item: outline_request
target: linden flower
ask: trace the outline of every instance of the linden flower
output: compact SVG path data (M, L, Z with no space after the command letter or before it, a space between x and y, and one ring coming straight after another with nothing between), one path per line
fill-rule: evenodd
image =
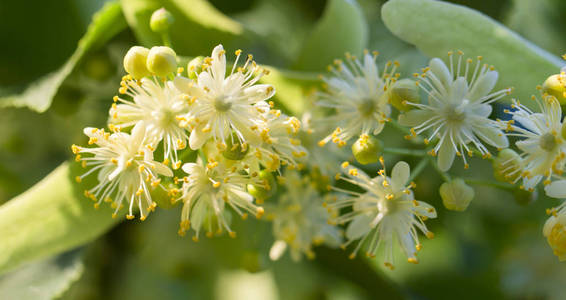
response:
M228 217L225 213L226 206L230 207L244 219L248 217L248 212L259 218L263 215L264 209L255 205L253 197L246 190L246 185L252 183L261 187L263 183L247 175L243 175L239 170L228 170L220 163L211 158L206 165L201 161L194 163L185 163L182 168L189 175L183 179L182 194L175 200L184 202L182 211L179 234L183 235L191 226L195 233L193 240L198 241L200 231L206 223L207 236L211 237L214 234L212 228L216 227L218 235L225 229L231 237L235 237L235 232L230 229ZM212 220L216 220L216 224L211 224Z
M325 84L326 91L318 93L319 99L317 105L335 110L335 114L326 118L325 121L338 126L332 133L320 141L318 145L322 146L329 141L336 143L340 146L344 146L350 138L365 134L379 134L388 120L391 111L386 92L399 76L395 71L398 66L397 62L388 62L380 77L376 63L377 52L371 54L366 51L361 62L347 53L345 63L340 60L335 61L336 68L328 67L334 76L321 78Z
M333 187L333 189L350 195L350 197L339 199L327 205L333 209L340 209L346 207L352 207L352 211L333 219L332 221L341 224L351 221L346 230L347 241L344 247L356 240L361 239L350 257L354 258L363 243L368 243L367 255L373 257L380 246L384 248L385 254L384 263L386 267L393 269L393 245L396 240L411 263L418 263L416 252L422 248L418 238L417 229L421 231L429 238L435 236L427 228L423 221L427 219L436 217L436 212L434 208L425 202L415 200L411 187L415 186L413 182L406 186L410 173L409 165L405 162L401 161L394 166L391 177L387 177L385 169L379 170L379 176L371 178L360 170L351 166L346 162L342 164L346 177L336 177L363 188L366 192L360 193ZM383 157L379 160L383 165Z
M146 132L147 142L154 147L163 140L164 157L164 161L171 160L175 169L179 168L181 163L178 159L177 155L177 151L185 148L188 137L184 128L180 127L177 118L181 114L186 113L190 99L188 95L180 93L173 85L171 81L162 83L158 82L156 78L144 78L139 81L132 80L131 76L125 76L121 84L120 92L131 97L131 101L115 96L114 101L122 104L114 104L110 110L110 127L118 130L133 126L139 122L143 121L146 126Z
M301 177L300 173L293 171L286 171L284 181L286 192L279 197L278 203L271 208L267 208L269 218L273 220L273 233L276 239L270 251L270 258L273 260L278 260L289 246L291 258L295 261L299 261L304 253L309 258L314 258L313 245L318 245L324 243L331 245L338 246L341 240L339 230L327 222L329 215L327 211L322 205L321 197L311 183L308 177Z
M543 231L543 235L546 237L549 244L553 250L554 254L558 257L560 261L566 261L566 202L555 208L551 209L546 212L551 215L544 225Z
M260 115L269 110L269 105L264 101L276 94L273 86L266 84L256 84L259 79L269 72L257 66L250 54L243 67L236 67L241 54L241 50L236 51L237 57L230 73L226 77L226 62L225 51L221 44L214 48L211 57L204 58L203 71L198 74L196 85L191 79L178 76L175 80L175 84L178 89L192 96L196 99L190 110L181 120L190 127L191 132L189 140L190 149L197 150L211 137L222 146L226 145L225 142L234 132L241 144L245 143L256 137L251 128L258 125Z
M285 164L294 167L298 167L302 166L297 161L307 155L306 149L301 146L301 141L295 137L300 129L300 122L297 118L284 115L278 110L271 110L269 114L273 113L271 117L263 122L257 127L261 140L261 142L254 145L255 149L251 154L255 156L261 164L271 171L278 170L281 164Z
M562 115L560 103L555 97L543 94L542 101L533 96L532 99L537 102L541 112L535 113L514 99L511 108L514 110L505 110L505 112L512 115L512 120L506 122L506 131L514 131L506 135L519 137L523 139L516 142L516 146L522 151L521 156L523 159L522 172L515 182L522 176L523 182L522 188L532 191L537 184L545 177L545 185L549 184L553 175L561 175L566 161L566 144L561 134L562 126ZM514 125L518 123L521 125Z
M462 63L463 52L459 52L457 64L453 62L453 55L449 51L450 65L449 69L444 62L438 58L433 58L421 76L421 81L417 83L421 89L428 94L428 104L422 104L405 101L405 104L417 108L399 116L399 121L402 125L411 126L412 137L429 130L433 131L425 141L427 143L438 137L438 142L430 153L434 156L438 154L438 167L443 171L450 169L456 155L461 156L464 162L464 168L468 167L465 154L472 156L472 146L480 152L483 157L490 157L490 152L483 143L499 148L504 148L508 146L508 141L497 122L488 118L492 111L490 104L509 94L511 90L506 89L491 93L498 79L498 73L486 64L481 65L482 57L478 57L474 68L471 58Z
M114 194L113 208L115 206L114 218L125 200L129 203L129 212L126 219L134 219L133 208L137 206L140 212L140 219L144 220L147 216L157 206L150 194L150 187L157 187L160 183L159 175L172 176L172 171L164 164L154 161L152 152L144 143L145 129L142 123L138 123L133 129L131 135L121 132L110 134L102 129L90 128L85 128L84 132L90 139L88 144L97 144L97 148L86 148L74 145L72 147L73 153L77 154L76 161L82 161L84 167L93 166L90 170L75 179L78 181L98 170L98 184L90 190L85 191L85 195L96 202L95 207L99 206L102 201L111 202ZM83 157L84 153L93 156Z

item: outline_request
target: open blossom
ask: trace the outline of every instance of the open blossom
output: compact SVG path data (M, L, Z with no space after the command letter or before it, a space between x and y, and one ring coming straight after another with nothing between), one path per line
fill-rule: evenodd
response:
M463 64L463 53L459 52L456 64L450 51L450 63L449 68L440 58L433 58L424 70L422 75L415 74L420 77L419 87L428 94L428 103L419 104L406 101L406 105L416 108L399 116L399 121L402 125L411 126L412 137L430 130L430 134L425 140L425 144L438 138L438 142L431 152L432 155L438 155L438 166L443 171L450 169L456 155L461 156L464 161L464 165L467 169L466 153L471 156L475 147L484 157L489 157L490 153L484 143L497 148L504 148L508 146L508 140L496 121L489 119L492 109L491 104L510 93L511 89L506 89L492 92L498 78L498 73L486 64L481 64L482 57L478 57L475 67L471 59L466 59Z
M226 207L228 206L243 218L247 218L249 212L259 218L264 214L264 208L254 205L254 198L246 190L246 184L255 184L260 186L264 183L238 170L227 169L224 164L209 157L208 164L200 160L195 163L186 163L181 168L189 175L184 178L180 196L175 201L183 201L183 206L180 225L179 234L184 235L191 227L195 232L193 239L197 242L201 230L206 230L208 236L214 235L213 228L220 234L224 229L234 238L236 233L231 230L226 213Z
M543 234L546 238L554 253L559 259L561 261L566 261L566 202L555 208L550 209L546 212L551 215L546 222L543 229Z
M294 117L290 117L282 113L278 110L270 110L274 113L269 115L257 128L260 136L260 142L254 144L254 151L251 153L258 159L259 163L269 170L272 171L278 170L281 164L288 165L294 167L299 167L300 165L298 161L307 155L306 149L301 146L301 142L296 136L299 131L301 125L299 120Z
M357 137L362 134L379 134L388 120L391 110L386 92L395 81L399 75L395 73L398 63L388 63L380 76L376 62L377 52L371 54L366 51L361 61L349 55L346 56L346 63L340 60L335 61L336 68L330 67L333 77L322 77L327 90L319 93L319 100L316 105L336 110L333 115L327 117L325 121L333 124L338 124L334 132L322 139L318 145L323 145L330 141L336 143L340 146L344 146L351 137Z
M270 258L273 260L278 260L288 247L292 258L295 262L300 260L303 254L310 258L314 258L313 245L325 243L331 246L338 246L341 240L340 233L338 229L327 222L330 215L322 205L322 197L313 186L308 177L302 177L297 171L285 171L284 184L286 191L279 198L277 204L267 207L267 217L273 221L273 233L276 239L270 251Z
M504 111L512 115L512 120L508 121L505 126L509 136L517 136L523 139L516 142L516 146L522 151L521 155L523 162L520 177L517 177L515 181L522 177L523 181L522 188L532 191L537 184L544 178L544 182L546 185L550 184L552 177L558 175L562 174L566 160L566 143L561 133L562 127L562 115L560 103L555 97L543 94L541 100L533 96L533 101L536 101L541 110L540 112L534 112L518 101L514 100L510 110Z
M360 240L351 255L353 259L363 244L368 243L367 256L374 256L380 246L385 250L384 265L393 270L393 246L396 240L411 263L418 263L416 255L421 248L418 236L417 229L421 231L429 238L433 238L433 233L429 231L423 221L427 219L436 217L436 212L434 208L425 202L415 200L411 187L414 187L414 183L407 184L410 174L410 167L406 162L400 161L393 167L391 178L387 176L384 169L380 170L379 175L373 179L360 170L350 165L346 162L342 164L345 176L338 177L343 180L362 188L365 192L355 192L335 187L332 189L348 194L347 198L339 198L334 202L326 204L333 209L340 209L346 207L351 207L352 211L332 219L332 221L340 224L350 222L346 231L347 242L344 247L355 241ZM383 163L383 158L379 160Z
M188 95L180 93L173 85L172 81L160 82L156 77L150 78L146 77L138 81L133 80L130 76L125 76L122 82L120 92L130 97L130 101L117 96L114 97L114 101L120 103L115 103L110 110L110 127L119 130L122 128L127 128L143 121L146 126L146 137L148 143L155 147L161 142L163 142L164 155L164 160L171 160L175 169L179 167L181 163L178 159L177 155L177 151L185 148L188 138L185 129L179 126L178 116L185 113L188 109L190 99Z
M188 94L195 99L188 113L180 118L190 130L189 145L192 150L200 148L210 137L220 145L226 145L226 140L234 133L240 144L246 143L257 137L252 128L257 126L261 119L261 115L270 109L269 105L265 101L274 95L275 89L269 84L256 84L259 79L268 72L255 64L250 54L242 67L237 66L241 54L241 50L236 51L236 59L230 73L226 75L226 55L221 44L214 48L210 57L204 58L203 71L198 74L196 83L189 79L179 76L175 78L175 84L178 89Z
M98 185L84 192L86 196L96 201L95 208L103 201L112 203L115 208L114 217L125 201L129 206L128 220L134 218L133 211L135 205L139 210L141 219L144 220L150 212L154 210L156 204L152 199L150 192L152 187L157 187L160 183L159 175L172 176L172 171L165 165L153 160L153 153L144 142L145 138L145 128L143 123L138 123L132 130L132 135L120 132L111 134L102 129L90 128L85 128L84 132L90 139L88 144L95 144L99 147L89 148L72 145L72 151L77 155L76 160L82 161L84 167L92 167L87 172L76 178L79 182L85 177L97 171Z

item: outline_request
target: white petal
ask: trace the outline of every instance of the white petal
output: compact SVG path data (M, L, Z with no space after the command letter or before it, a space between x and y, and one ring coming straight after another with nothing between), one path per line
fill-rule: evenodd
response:
M352 222L348 225L346 232L346 237L349 239L357 239L369 232L371 230L370 223L372 220L369 216L364 214L357 215L359 216L354 217Z
M546 186L545 187L545 191L547 196L555 198L560 198L558 199L566 198L566 180L559 180L553 182Z
M410 167L407 163L403 161L399 161L394 167L392 171L391 179L392 181L392 187L395 192L400 190L404 188L409 178L410 174Z
M189 145L192 150L197 150L203 146L206 141L207 141L211 134L210 132L206 132L206 133L202 132L202 128L204 128L204 126L199 126L194 129L191 132L189 139Z
M509 145L507 137L502 131L494 127L483 125L485 126L476 126L473 128L474 130L482 140L491 145L498 148L505 148Z
M275 241L270 250L269 255L270 259L274 261L278 260L284 253L287 247L287 245L284 241L280 240L276 240L278 241Z
M473 86L468 94L468 99L471 101L475 101L489 94L494 87L497 81L498 77L498 71L489 71L479 77L475 82Z
M550 216L545 223L543 229L543 235L547 238L550 234L552 230L552 229L557 222L559 220L555 217L553 216Z
M450 143L445 141L441 147L440 147L438 155L438 166L440 170L444 172L449 170L452 165L454 159L456 154L456 152L454 148ZM448 137L445 139L449 139Z
M429 65L432 72L440 81L444 87L448 88L452 84L453 78L449 70L446 65L441 59L437 58L432 58L429 64Z
M401 125L406 126L410 126L412 127L417 126L427 121L431 118L433 117L433 112L428 110L423 110L415 109L399 115L399 119L398 120Z
M212 59L211 68L213 76L217 81L224 80L225 76L226 68L226 59L225 52L222 45L220 44L214 48L211 57Z
M453 83L451 86L450 97L450 101L452 101L452 103L459 104L464 100L468 90L467 82L465 78L463 77L458 77Z
M182 170L186 173L189 174L189 175L194 173L194 169L198 167L199 166L195 163L186 163L182 166Z
M173 173L170 168L165 165L165 164L157 162L154 162L154 163L153 167L155 168L154 171L159 174L169 177L173 176Z
M146 128L144 122L138 122L134 127L131 132L131 141L130 139L131 145L135 148L139 148L143 142L144 138L145 140L145 136Z

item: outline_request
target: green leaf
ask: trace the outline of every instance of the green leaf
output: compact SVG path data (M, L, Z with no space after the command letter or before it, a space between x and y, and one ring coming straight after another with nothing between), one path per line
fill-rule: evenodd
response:
M29 85L21 94L10 95L0 98L0 107L27 107L38 112L44 112L50 107L53 98L56 94L64 80L69 76L75 67L88 51L95 49L99 47L126 27L126 23L122 15L119 3L115 2L109 2L98 12L94 15L93 20L86 33L79 42L77 48L73 54L64 65L54 72L45 76Z
M228 50L230 43L237 39L241 40L245 38L243 26L224 15L213 7L209 2L201 0L174 0L170 1L160 0L122 0L123 11L127 21L138 39L144 46L149 47L162 44L160 35L151 31L149 24L152 13L163 6L173 15L175 21L171 26L169 32L173 48L179 54L191 56L196 56L210 53L213 47L222 42Z
M541 84L548 76L559 72L560 67L564 64L561 59L541 49L487 16L466 7L438 1L424 0L391 0L382 6L382 17L386 26L397 36L414 45L428 56L446 58L448 50L462 50L468 57L484 56L486 64L494 65L500 74L498 88L514 87L513 97L526 100L534 93L536 85Z
M92 201L87 200L83 195L84 186L90 186L96 180L95 176L88 176L82 184L77 184L73 178L84 171L78 163L70 164L65 162L41 181L24 193L9 201L0 207L0 262L0 274L13 269L26 262L53 255L89 242L102 234L117 222L119 218L113 219L111 215L113 210L106 205L97 210L93 208Z
M307 72L301 72L277 69L273 67L263 66L270 72L268 76L264 76L259 80L263 83L270 84L274 86L276 90L274 100L281 104L284 108L295 116L300 117L307 107L307 94L314 89L319 83L316 74Z
M82 274L84 270L84 266L82 260L82 250L74 250L41 261L26 265L21 268L6 274L0 276L0 299L34 299L38 300L45 299L52 299L61 296Z
M305 43L301 52L293 67L299 70L321 71L336 58L343 57L345 52L350 52L353 54L361 54L367 43L368 37L368 28L362 11L358 4L352 0L329 0L322 17Z

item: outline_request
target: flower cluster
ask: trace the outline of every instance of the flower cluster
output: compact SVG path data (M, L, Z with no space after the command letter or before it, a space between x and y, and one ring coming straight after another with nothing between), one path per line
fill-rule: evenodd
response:
M173 202L182 202L183 206L179 233L183 235L191 227L195 233L193 239L197 240L202 229L209 236L216 232L226 231L235 236L229 225L228 207L244 218L250 213L260 218L264 208L257 206L248 188L270 189L269 184L257 175L264 170L268 172L278 171L284 164L289 168L299 168L307 153L296 136L300 127L300 120L286 115L274 108L274 102L268 101L275 93L275 87L257 82L269 71L257 65L249 54L243 65L239 63L242 51L237 49L232 69L227 71L226 51L219 45L199 65L189 64L188 76L183 76L184 68L177 68L176 53L169 47L144 48L135 46L125 55L124 66L129 74L123 77L119 91L109 112L109 133L102 129L85 128L85 133L90 139L88 144L96 147L82 147L73 145L72 149L85 168L92 167L76 180L80 182L84 177L97 172L98 185L84 192L86 196L97 201L95 207L102 201L113 202L116 216L120 208L126 205L130 208L126 218L133 219L136 207L143 221L157 205L152 196L154 188L165 189ZM174 177L174 171L180 168L188 175L181 178ZM198 160L186 161L193 151L199 151ZM162 162L154 160L154 152L161 158ZM170 182L167 187L162 180Z
M367 256L373 257L382 250L384 266L394 269L394 245L400 247L410 263L418 263L417 254L422 248L419 231L428 238L435 236L424 222L437 216L436 208L415 198L413 181L432 160L433 169L445 180L438 192L446 209L464 212L474 198L473 181L447 175L456 157L461 156L466 170L474 154L491 160L491 146L500 152L493 161L495 177L533 192L541 181L547 196L566 199L566 127L560 105L566 89L566 73L551 77L539 88L541 96L526 105L513 98L504 120L493 118L494 103L511 93L511 88L494 91L499 76L493 67L483 63L483 58L465 59L462 52L449 52L448 63L436 57L412 79L399 77L397 62L387 62L380 74L376 59L378 52L365 51L360 59L348 54L345 61L337 60L329 67L330 75L320 77L325 91L314 93L316 108L302 115L308 128L301 130L301 121L277 109L271 100L276 89L260 80L270 72L256 64L250 54L241 61L242 50L235 51L235 58L229 69L225 49L219 44L208 58L191 60L186 70L177 67L176 53L168 47L132 47L125 57L123 65L129 74L123 77L109 114L108 129L84 128L90 147L71 146L76 158L88 171L75 179L79 182L97 172L98 183L84 193L99 206L101 202L112 202L115 218L122 207L128 206L127 218L132 219L137 210L142 221L157 205L155 189L163 190L168 202L182 204L179 235L193 230L193 240L198 241L202 233L209 237L226 232L233 238L231 211L245 220L250 214L258 218L265 214L273 224L274 243L268 256L277 261L288 248L293 260L315 257L315 246L322 244L346 247L354 243L351 259L364 247ZM566 260L566 203L547 211L550 216L544 227L543 234L560 260ZM402 132L408 140L422 135L423 149L392 148L376 138L387 126ZM377 161L382 165L374 178L349 162L335 163L341 158L351 158L342 149L353 137L352 154L357 162L371 168ZM406 161L398 161L388 176L382 153L421 157L413 172ZM513 138L520 154L509 148L509 137ZM332 140L338 147L321 149ZM261 206L267 199L276 196L276 200ZM308 151L315 155L305 161ZM438 158L435 163L426 153ZM337 170L334 180L328 175Z

